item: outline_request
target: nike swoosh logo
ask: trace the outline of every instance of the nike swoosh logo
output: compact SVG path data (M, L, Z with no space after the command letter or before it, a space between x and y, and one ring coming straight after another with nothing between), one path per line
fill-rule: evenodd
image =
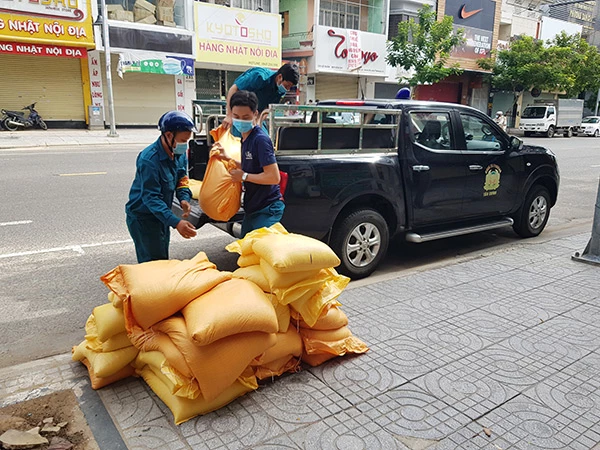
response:
M461 9L459 14L462 19L466 19L471 17L476 14L482 11L484 9L480 9L469 11L466 10L466 5L463 5Z

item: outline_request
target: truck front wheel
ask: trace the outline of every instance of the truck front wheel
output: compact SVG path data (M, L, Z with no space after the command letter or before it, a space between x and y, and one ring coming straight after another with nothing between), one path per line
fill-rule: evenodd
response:
M549 127L546 134L548 138L552 138L554 136L555 132L555 128L553 126L549 126Z
M353 211L340 221L333 231L331 242L331 246L341 260L340 272L353 279L364 278L372 273L386 254L389 242L389 232L387 223L380 213L372 209L361 209Z
M544 186L538 185L534 185L530 190L527 195L524 202L514 218L513 229L518 235L525 238L539 235L545 227L549 218L550 212L550 195L548 190Z

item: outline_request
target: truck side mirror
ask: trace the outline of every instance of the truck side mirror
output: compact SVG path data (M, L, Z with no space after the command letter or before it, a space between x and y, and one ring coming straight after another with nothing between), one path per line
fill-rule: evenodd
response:
M523 144L523 141L517 137L515 136L511 136L510 139L510 149L514 151L516 151L520 150Z

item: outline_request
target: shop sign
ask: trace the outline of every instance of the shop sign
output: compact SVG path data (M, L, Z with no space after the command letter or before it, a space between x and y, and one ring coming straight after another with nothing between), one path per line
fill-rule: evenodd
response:
M0 54L14 54L40 56L65 57L70 58L85 58L87 55L87 50L83 48L38 44L30 44L14 42L4 42L0 41Z
M0 0L0 41L6 41L55 45L69 45L73 47L94 47L93 27L89 0L32 0L26 1Z
M103 115L102 120L104 120L104 105L102 73L103 68L101 67L99 52L96 50L88 52L88 66L89 70L90 86L92 106L98 108L102 107L102 111Z
M361 75L368 75L385 76L386 70L385 56L386 52L386 35L371 33L355 30L318 26L316 36L317 41L316 50L316 70L322 72L354 73Z
M281 15L226 7L194 1L196 20L196 58L198 62L246 66L258 66L275 69L281 66Z
M125 72L150 73L172 75L188 75L190 76L194 74L194 60L190 58L147 52L128 52L119 54L118 74L122 77Z
M493 32L489 31L473 28L463 26L463 35L465 39L464 43L454 49L451 55L457 58L476 59L489 57L492 47Z

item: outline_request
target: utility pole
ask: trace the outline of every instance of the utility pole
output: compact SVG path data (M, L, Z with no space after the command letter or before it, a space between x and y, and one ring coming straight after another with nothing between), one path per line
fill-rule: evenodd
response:
M102 32L105 55L106 71L106 78L108 90L107 94L108 100L109 110L110 130L108 136L111 137L117 137L119 136L116 130L114 107L113 92L111 70L111 56L108 19L106 3L106 0L101 0L102 26Z
M600 180L595 207L591 237L583 253L576 252L572 257L573 260L595 265L600 265Z

